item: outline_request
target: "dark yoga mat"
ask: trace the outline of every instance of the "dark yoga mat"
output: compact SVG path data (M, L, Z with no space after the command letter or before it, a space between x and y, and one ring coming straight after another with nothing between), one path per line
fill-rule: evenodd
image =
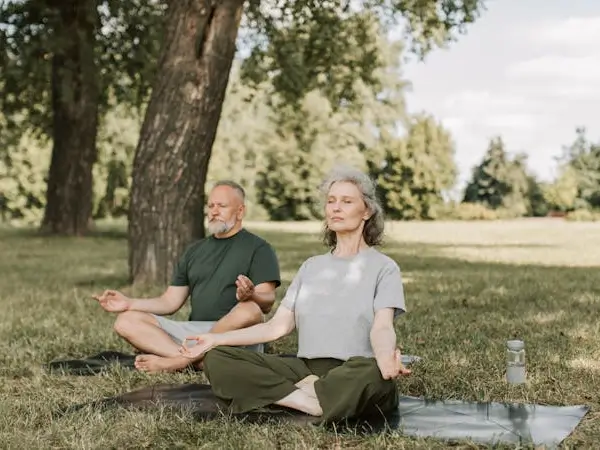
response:
M115 351L108 350L82 359L72 359L56 360L51 362L46 365L47 370L54 374L61 374L83 376L89 376L104 373L112 367L118 366L122 368L136 370L134 364L136 355L132 354L127 354ZM419 361L421 357L410 355L402 355L403 364L407 366ZM295 354L282 354L281 357L295 357Z
M486 403L454 401L436 401L406 396L402 396L398 410L385 416L365 418L347 423L345 427L364 433L395 432L408 436L436 438L451 441L466 439L485 444L504 443L553 447L559 445L575 428L590 408L584 406L568 406L564 407L523 404ZM226 406L213 395L209 385L199 384L169 385L163 384L148 387L91 403L74 406L62 412L67 413L89 405L100 407L120 406L127 407L150 408L162 405L191 410L197 418L207 420L224 414ZM261 411L232 416L254 423L264 423L274 420L303 425L317 422L315 418L284 408L266 408Z
M63 374L83 376L88 376L103 373L111 367L118 366L123 368L136 370L134 364L136 355L123 353L115 351L104 351L97 354L81 359L74 359L56 360L51 362L46 365L47 370L54 374Z

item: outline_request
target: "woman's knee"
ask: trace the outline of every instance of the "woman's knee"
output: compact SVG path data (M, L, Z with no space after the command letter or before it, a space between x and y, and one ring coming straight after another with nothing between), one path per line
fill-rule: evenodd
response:
M227 368L230 363L235 359L235 352L236 348L227 346L219 346L210 350L204 355L203 362L203 366L204 370L207 374L219 371L224 368Z
M356 377L361 380L364 385L369 386L374 390L389 391L395 389L395 384L393 380L385 380L382 375L376 360L373 358L357 358L347 361L352 368Z

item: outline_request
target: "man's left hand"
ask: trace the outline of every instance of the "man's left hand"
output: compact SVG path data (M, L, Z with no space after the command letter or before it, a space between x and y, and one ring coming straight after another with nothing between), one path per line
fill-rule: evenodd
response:
M247 277L243 275L239 275L236 281L237 290L236 291L236 297L239 302L244 302L250 300L253 296L255 287L251 280Z

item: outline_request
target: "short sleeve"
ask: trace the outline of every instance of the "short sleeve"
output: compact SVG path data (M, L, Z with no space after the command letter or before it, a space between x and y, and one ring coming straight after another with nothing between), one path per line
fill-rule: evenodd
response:
M192 246L189 246L180 257L173 269L172 277L170 285L175 286L189 286L188 269L187 270L190 254L193 248Z
M283 306L291 311L295 311L295 307L296 301L298 295L302 284L303 270L305 266L306 262L302 264L302 265L296 274L286 292L284 297L281 302L281 306Z
M376 312L381 309L388 308L394 308L394 319L406 311L404 292L401 272L399 267L395 262L390 262L383 267L379 275L374 300L374 311Z
M263 244L257 248L254 254L249 271L249 277L255 285L267 282L274 282L278 288L281 283L280 276L280 272L278 260L275 252L271 246L267 244Z

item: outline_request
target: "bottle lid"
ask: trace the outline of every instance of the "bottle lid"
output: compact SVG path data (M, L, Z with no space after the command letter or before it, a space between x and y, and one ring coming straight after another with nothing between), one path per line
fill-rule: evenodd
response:
M508 340L506 344L509 349L515 351L519 351L523 349L525 345L523 341L521 340Z

